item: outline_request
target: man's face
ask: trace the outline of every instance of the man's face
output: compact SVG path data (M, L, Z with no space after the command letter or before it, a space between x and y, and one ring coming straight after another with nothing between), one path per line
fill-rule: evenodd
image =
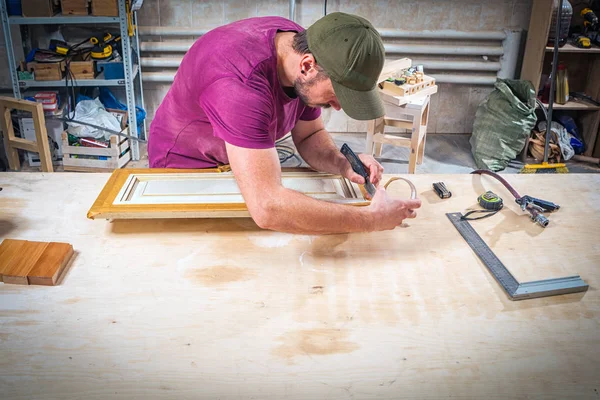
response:
M307 106L314 107L328 108L332 107L336 110L340 110L341 108L340 104L335 94L330 78L320 71L319 73L312 77L299 76L294 83L294 88L297 95Z

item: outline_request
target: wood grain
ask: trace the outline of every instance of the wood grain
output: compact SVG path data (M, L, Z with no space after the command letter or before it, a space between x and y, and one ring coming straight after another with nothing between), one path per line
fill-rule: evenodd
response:
M594 399L599 388L600 352L600 248L597 234L600 223L600 174L504 175L519 192L559 203L562 208L549 216L550 224L545 230L530 221L502 186L490 178L465 174L411 175L422 203L416 218L393 231L324 236L292 235L260 230L252 221L240 219L90 221L84 217L111 174L3 173L1 196L15 201L0 202L0 219L13 223L12 238L69 242L78 250L66 282L56 287L30 287L0 284L0 391L2 400L31 399L263 399L267 400L334 399ZM517 279L525 281L578 274L591 286L587 293L511 302L444 214L476 207L476 197L490 189L505 199L504 209L494 216L471 224ZM432 191L432 182L444 182L453 195L443 201ZM407 198L406 185L388 187L388 197Z
M28 281L27 276L48 245L48 242L42 242L26 241L23 245L19 247L18 251L8 262L3 273L3 279L4 283L28 285Z
M32 285L44 285L51 286L55 285L74 252L72 244L52 242L47 245L45 250L37 260L27 275L28 282Z
M22 240L4 239L0 247L0 281L3 281L3 275L7 272L9 264L14 256L18 254L21 248L27 241Z
M197 179L194 175L207 175L207 179L211 173L223 178L210 177L217 180L223 179L234 183L235 190L239 192L233 173L223 173L218 169L193 170L161 169L126 169L115 170L87 214L88 218L126 219L169 218L200 218L249 217L250 215L241 195L231 197L230 201L217 201L218 194L211 193L208 183L206 191L214 200L199 200L197 196L187 196L183 194L153 196L147 196L147 201L153 200L149 204L121 201L121 190L130 186L137 187L136 182L144 180L143 176L148 176L147 180L168 180L171 174L174 180L174 185L181 180L188 178L192 180ZM362 191L354 184L337 175L317 173L306 168L282 170L282 179L285 185L286 180L295 181L291 178L322 180L331 180L350 187L350 194L344 197L341 193L338 197L329 200L355 206L364 206L369 204ZM317 197L323 193L311 192L313 185L305 184L300 191L309 196ZM143 193L150 192L148 186L144 186ZM130 176L135 179L129 180ZM160 201L154 199L164 199Z

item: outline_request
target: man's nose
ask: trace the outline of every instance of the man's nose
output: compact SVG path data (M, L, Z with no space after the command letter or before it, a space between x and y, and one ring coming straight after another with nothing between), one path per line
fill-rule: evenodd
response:
M338 102L334 101L332 101L328 104L330 104L332 108L333 108L337 111L341 110L341 107Z

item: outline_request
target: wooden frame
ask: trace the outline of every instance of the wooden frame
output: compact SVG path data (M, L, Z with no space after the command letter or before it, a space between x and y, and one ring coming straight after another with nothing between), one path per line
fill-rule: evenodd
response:
M2 114L0 118L4 135L4 143L7 155L9 166L11 170L16 170L20 169L20 163L18 149L39 153L42 172L53 172L52 158L50 153L43 109L43 105L41 103L5 97L0 97L0 111ZM32 141L21 138L15 136L10 112L14 109L31 112L33 117L36 141Z
M164 169L123 169L115 170L87 214L87 218L124 219L171 218L215 218L250 217L247 207L240 193L232 173L217 168L198 170ZM338 175L325 174L302 168L282 170L282 182L284 186L292 188L312 197L341 204L360 206L369 205L364 188ZM297 180L306 180L304 183Z

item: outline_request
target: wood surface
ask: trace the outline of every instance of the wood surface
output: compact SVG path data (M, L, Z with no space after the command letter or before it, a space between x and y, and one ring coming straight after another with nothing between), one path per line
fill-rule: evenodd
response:
M17 253L9 260L2 274L3 282L7 284L16 284L27 285L28 281L27 276L36 262L45 250L48 244L44 242L26 241L19 249Z
M21 248L26 242L26 241L10 239L5 239L0 245L0 281L3 281L3 275L7 273L10 270L13 257L19 254Z
M500 184L487 177L471 175L411 175L423 204L417 218L392 231L328 236L290 235L260 230L250 219L212 219L89 221L85 215L111 174L78 174L4 173L0 179L0 237L72 243L77 252L59 287L0 285L0 391L2 399L377 399L595 399L600 388L600 248L597 241L600 222L600 176L596 174L504 175L521 192L561 204L546 230L532 223ZM511 302L444 215L476 206L476 197L489 189L505 198L505 208L494 216L471 224L519 280L527 281L578 274L591 286L586 293ZM432 182L444 181L454 196L443 201L432 191ZM388 196L406 197L406 185L389 185Z
M543 67L546 47L551 22L553 7L553 3L547 0L533 0L530 20L521 70L520 79L527 80L533 84L535 93L539 91L540 79Z
M61 274L68 263L74 252L72 245L67 243L60 243L52 242L47 244L47 246L44 251L36 261L27 275L28 283L34 285L43 285L52 286L56 284Z
M123 169L114 171L88 212L87 216L91 219L200 218L249 217L249 213L232 172L222 172L218 169L189 170L171 169ZM351 204L357 206L364 206L369 204L364 192L355 184L336 175L318 173L304 168L297 169L283 169L282 174L282 184L312 197L326 199L334 202Z

